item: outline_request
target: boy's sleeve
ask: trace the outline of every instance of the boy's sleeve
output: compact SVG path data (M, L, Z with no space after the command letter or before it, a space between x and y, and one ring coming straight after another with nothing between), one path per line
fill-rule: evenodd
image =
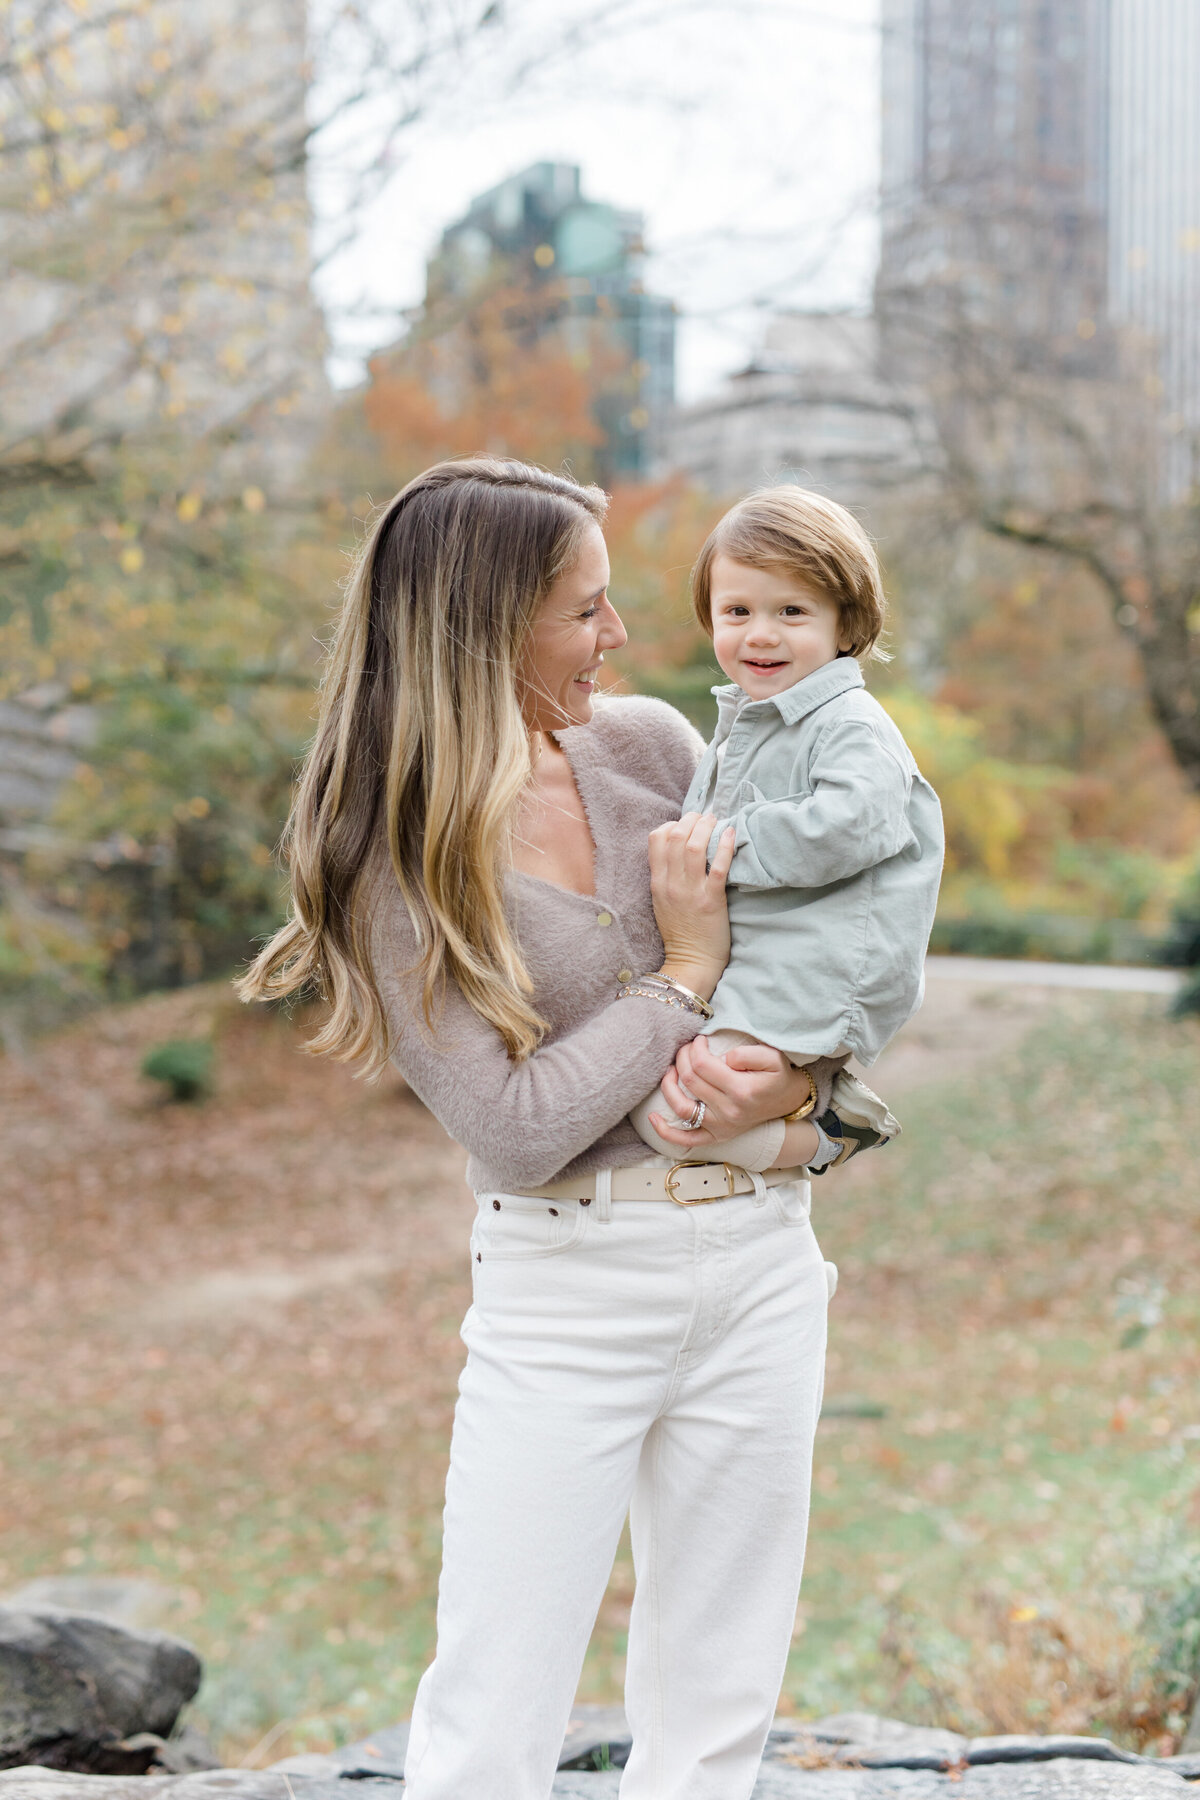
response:
M912 771L867 720L853 719L831 726L819 742L810 765L811 792L752 802L718 826L713 843L730 822L737 828L736 849L728 880L743 887L819 887L850 877L899 853L915 840L907 815Z

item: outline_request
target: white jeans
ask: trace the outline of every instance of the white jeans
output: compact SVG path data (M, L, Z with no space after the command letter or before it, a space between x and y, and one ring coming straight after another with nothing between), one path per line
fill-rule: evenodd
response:
M483 1193L471 1246L474 1298L462 1329L468 1352L456 1411L447 1486L436 1656L417 1692L407 1760L407 1800L547 1800L589 1638L628 1509L637 1581L629 1634L625 1701L635 1744L619 1790L623 1800L747 1800L784 1675L804 1556L813 1439L821 1398L828 1296L833 1284L809 1224L807 1182L693 1208L643 1201L550 1202Z

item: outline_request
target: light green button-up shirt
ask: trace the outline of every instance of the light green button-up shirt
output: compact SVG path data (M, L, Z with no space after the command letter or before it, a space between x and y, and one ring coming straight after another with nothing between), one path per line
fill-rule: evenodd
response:
M940 806L893 721L866 690L858 662L841 656L770 699L753 701L736 685L714 688L719 722L684 802L684 810L715 812L720 822L712 842L732 822L738 841L728 884L732 947L729 965L713 996L714 1017L709 1029L736 1028L780 1049L796 1062L848 1050L869 1065L922 1002L925 956L940 881L944 844Z

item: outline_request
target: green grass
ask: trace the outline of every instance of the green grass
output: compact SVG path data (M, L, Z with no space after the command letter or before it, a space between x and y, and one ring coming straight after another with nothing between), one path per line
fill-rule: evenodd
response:
M829 1419L821 1428L803 1626L789 1669L788 1693L802 1711L857 1703L972 1729L1096 1728L1142 1738L1170 1724L1139 1685L1151 1647L1138 1636L1142 1597L1173 1540L1198 1536L1197 1453L1200 1449L1200 1185L1195 1138L1200 1112L1198 1036L1165 1023L1155 1002L1071 995L1055 1008L1048 1025L974 1081L927 1089L906 1104L903 1146L859 1165L849 1190L819 1189L817 1230L843 1276L831 1316L830 1396L852 1390L889 1408L883 1420Z

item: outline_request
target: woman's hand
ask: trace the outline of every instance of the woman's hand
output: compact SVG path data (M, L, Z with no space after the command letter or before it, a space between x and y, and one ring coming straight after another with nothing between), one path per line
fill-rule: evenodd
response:
M713 1054L702 1036L680 1049L674 1067L663 1077L662 1089L676 1115L686 1118L693 1110L694 1101L703 1100L706 1107L704 1127L692 1132L666 1125L661 1114L649 1115L654 1128L666 1141L688 1151L719 1144L764 1121L780 1118L803 1104L811 1090L805 1071L794 1068L780 1051L763 1044L752 1043L732 1048L724 1057Z
M729 956L730 940L725 884L735 848L735 833L732 825L724 832L710 869L707 865L708 844L716 822L715 816L690 813L651 832L649 839L649 860L654 910L666 952L661 972L672 976L707 1000L713 993Z

